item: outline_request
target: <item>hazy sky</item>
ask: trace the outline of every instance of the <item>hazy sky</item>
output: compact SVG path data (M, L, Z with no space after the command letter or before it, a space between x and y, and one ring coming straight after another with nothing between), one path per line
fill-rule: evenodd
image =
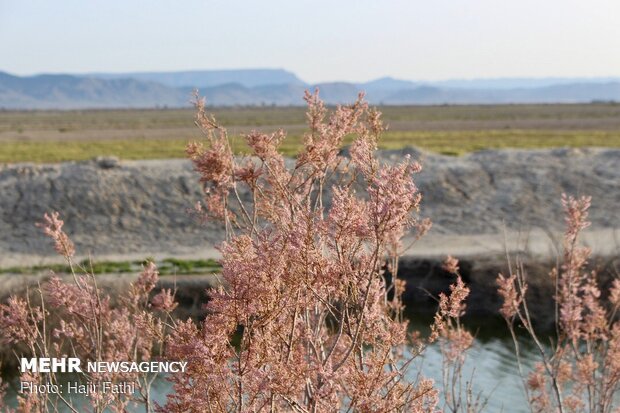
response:
M620 76L620 0L411 0L405 1L373 0L264 0L260 1L210 0L40 0L0 0L0 70L22 75L46 72L149 71L230 68L286 68L309 82L340 80L363 81L383 76L424 80L454 78L528 76Z

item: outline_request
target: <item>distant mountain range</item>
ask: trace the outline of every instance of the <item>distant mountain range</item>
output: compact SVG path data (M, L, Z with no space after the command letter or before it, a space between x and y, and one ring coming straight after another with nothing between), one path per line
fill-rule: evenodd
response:
M22 77L0 72L0 109L56 109L184 107L189 105L192 89L198 89L209 105L218 106L253 105L301 105L304 91L319 88L321 97L329 104L352 102L360 91L365 91L370 102L374 104L398 105L411 104L483 104L506 103L570 103L600 101L620 101L620 78L518 78L451 80L431 82L401 80L387 77L363 83L339 82L316 84L307 84L292 73L281 69L249 69L245 70L218 70L167 72L111 73L93 73L85 75L50 74Z
M178 88L179 87L187 87L194 88L198 87L205 88L218 86L235 83L248 88L276 84L287 84L302 85L306 84L293 73L280 69L264 69L236 70L215 70L164 72L144 72L122 73L95 73L84 76L105 79L133 79L141 81L159 83L166 86Z

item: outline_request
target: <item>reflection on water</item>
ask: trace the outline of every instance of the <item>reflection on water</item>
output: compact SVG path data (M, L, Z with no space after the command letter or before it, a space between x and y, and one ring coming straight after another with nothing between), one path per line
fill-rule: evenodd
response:
M503 338L495 338L486 341L476 340L474 346L469 352L462 376L463 385L473 377L473 393L474 397L480 393L483 398L488 398L488 403L485 412L513 412L517 413L528 412L522 381L519 374L511 340ZM442 358L438 347L434 346L426 350L422 367L423 375L433 378L438 384L442 382ZM532 348L528 348L524 353L522 359L527 371L527 366L532 366L536 360Z
M530 411L527 405L523 385L514 351L514 345L504 321L497 318L489 319L465 319L465 325L476 337L472 348L468 351L465 365L462 372L463 396L465 396L466 383L473 377L472 383L472 390L474 398L480 393L482 399L489 398L484 412L493 413L501 412L510 413L525 413ZM426 350L420 363L416 366L417 370L412 369L409 373L412 377L420 371L426 377L434 379L439 388L442 383L442 357L438 345L433 345ZM521 336L519 342L524 373L527 374L538 360L539 355L533 344L526 336ZM432 321L423 317L421 321L419 315L409 314L413 329L417 329L426 334Z
M506 336L506 327L501 324L496 326L492 324L480 327L474 346L469 353L463 374L463 383L469 380L473 372L473 386L474 396L479 392L490 399L484 412L494 413L498 412L515 413L529 412L526 405L522 382L519 375L512 340ZM413 379L420 369L424 376L432 378L440 385L442 378L442 359L438 346L431 346L424 354L418 365L409 371ZM170 392L171 386L163 377L155 381L152 393L155 401L161 404L165 403L166 394ZM532 346L527 342L522 342L522 358L526 371L536 362L537 356ZM9 395L9 403L14 405L16 396L15 391L16 382L14 382ZM143 411L135 408L129 411ZM83 404L76 399L78 405ZM70 411L60 409L61 412Z

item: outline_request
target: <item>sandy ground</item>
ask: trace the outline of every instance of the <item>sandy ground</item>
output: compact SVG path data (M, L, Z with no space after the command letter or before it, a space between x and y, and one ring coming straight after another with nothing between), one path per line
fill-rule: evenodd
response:
M404 257L436 258L448 255L464 258L474 256L501 256L507 252L511 254L522 252L532 256L538 256L542 258L555 258L561 249L561 231L549 232L539 229L526 232L507 231L500 234L461 235L455 234L429 234L415 242L411 239L405 240L403 244L409 248L403 253ZM181 259L199 259L220 258L220 252L212 246L206 245L204 247L188 248L183 251L150 251L146 253L122 253L106 254L93 256L81 255L76 256L76 260L91 259L95 261L111 261L142 260L147 257L152 257L157 260L173 257ZM583 244L591 248L593 255L602 256L620 256L620 228L604 229L587 230L583 233L582 240ZM64 258L54 255L47 255L16 253L0 255L0 269L15 266L36 266L63 263Z

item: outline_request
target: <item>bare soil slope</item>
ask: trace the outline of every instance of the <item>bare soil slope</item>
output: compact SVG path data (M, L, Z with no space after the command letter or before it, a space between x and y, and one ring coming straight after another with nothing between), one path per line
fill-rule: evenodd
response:
M215 255L213 248L223 237L218 225L199 226L186 211L201 198L201 185L189 162L184 160L119 161L112 159L44 165L22 164L0 166L0 267L41 263L53 254L50 243L34 225L46 211L60 211L66 222L66 229L83 255L90 253L97 257L198 256ZM557 233L563 226L560 201L561 193L592 195L592 200L590 241L604 254L617 253L616 228L620 228L620 149L578 149L482 151L458 158L420 152L410 147L399 151L385 151L380 154L387 161L397 161L408 153L422 162L424 169L415 179L424 195L422 215L432 218L435 226L416 251L423 255L471 254L503 249L503 230L530 232L535 235L530 241L537 252L548 253L547 233ZM515 242L517 236L512 233L508 237Z

